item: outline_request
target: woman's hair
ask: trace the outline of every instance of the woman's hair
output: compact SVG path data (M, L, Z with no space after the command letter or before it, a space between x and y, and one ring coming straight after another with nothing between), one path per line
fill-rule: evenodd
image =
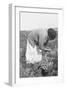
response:
M48 31L48 36L50 40L54 40L55 39L57 34L55 30L53 28L49 28Z

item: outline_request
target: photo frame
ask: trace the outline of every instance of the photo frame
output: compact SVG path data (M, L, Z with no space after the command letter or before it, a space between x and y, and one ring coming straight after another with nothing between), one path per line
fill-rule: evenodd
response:
M12 85L29 85L33 84L46 83L52 83L63 82L63 62L61 53L60 53L62 49L60 48L62 48L61 41L61 37L63 26L63 8L58 8L38 7L23 6L11 4L9 6L9 84ZM19 75L20 71L20 60L19 62L20 58L19 60L20 56L20 49L21 51L20 47L21 43L20 45L20 30L26 26L27 27L27 23L26 25L24 24L25 26L22 26L24 22L22 22L23 18L22 17L26 15L24 14L25 15L21 14L26 12L29 13L33 13L42 14L44 15L45 14L49 15L47 14L57 14L57 21L58 25L57 23L58 29L58 76L46 77L35 77L31 78L33 77L28 78L28 77L26 78L22 77L24 78L20 78L20 73ZM47 27L49 28L51 24L50 23L48 20L47 22L49 22L49 23L46 27L47 29ZM32 30L32 25L30 28L30 24L28 29L31 28ZM39 16L37 17L41 17L43 16ZM28 15L29 17L29 14ZM49 19L49 16L48 17ZM29 24L29 21L28 22ZM40 27L40 24L39 25ZM38 82L39 81L41 82Z

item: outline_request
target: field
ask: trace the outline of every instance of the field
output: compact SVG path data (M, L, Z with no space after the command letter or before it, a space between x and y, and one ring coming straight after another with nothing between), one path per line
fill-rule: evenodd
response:
M48 47L52 49L52 52L43 52L42 57L42 61L38 63L32 64L27 64L25 58L26 49L27 41L28 33L29 35L30 31L20 31L20 61L19 59L20 63L20 67L19 68L20 70L19 75L20 73L20 78L27 77L40 77L53 76L57 76L58 74L58 33L57 36L55 39L55 41L54 39L51 43L50 41L46 47Z

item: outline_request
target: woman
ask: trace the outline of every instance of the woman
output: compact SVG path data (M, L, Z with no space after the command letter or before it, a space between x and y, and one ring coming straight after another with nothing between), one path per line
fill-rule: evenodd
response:
M27 44L26 55L26 59L27 63L33 63L40 62L42 59L42 51L44 50L48 50L46 49L45 48L45 47L47 44L49 40L54 40L56 36L56 33L54 29L50 28L48 29L38 29L33 31L28 35ZM50 51L50 50L49 49L49 51Z

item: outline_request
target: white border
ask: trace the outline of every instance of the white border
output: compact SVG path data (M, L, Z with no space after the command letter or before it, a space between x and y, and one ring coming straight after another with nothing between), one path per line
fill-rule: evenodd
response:
M12 85L17 85L15 84L20 85L27 85L36 84L43 83L41 84L48 83L52 83L63 82L63 58L61 54L63 53L60 54L60 53L62 50L62 43L61 45L62 36L61 38L63 27L62 29L63 25L62 27L63 23L63 9L61 8L49 8L41 7L43 8L38 7L40 8L36 7L32 7L34 8L29 7L19 6L12 5L12 83L11 81ZM38 12L42 13L41 12L56 13L58 14L58 22L59 20L58 25L58 32L59 30L58 37L58 76L56 77L52 77L48 78L50 77L43 78L45 77L37 78L19 78L19 27L20 29L19 24L19 12L22 12L23 11Z

